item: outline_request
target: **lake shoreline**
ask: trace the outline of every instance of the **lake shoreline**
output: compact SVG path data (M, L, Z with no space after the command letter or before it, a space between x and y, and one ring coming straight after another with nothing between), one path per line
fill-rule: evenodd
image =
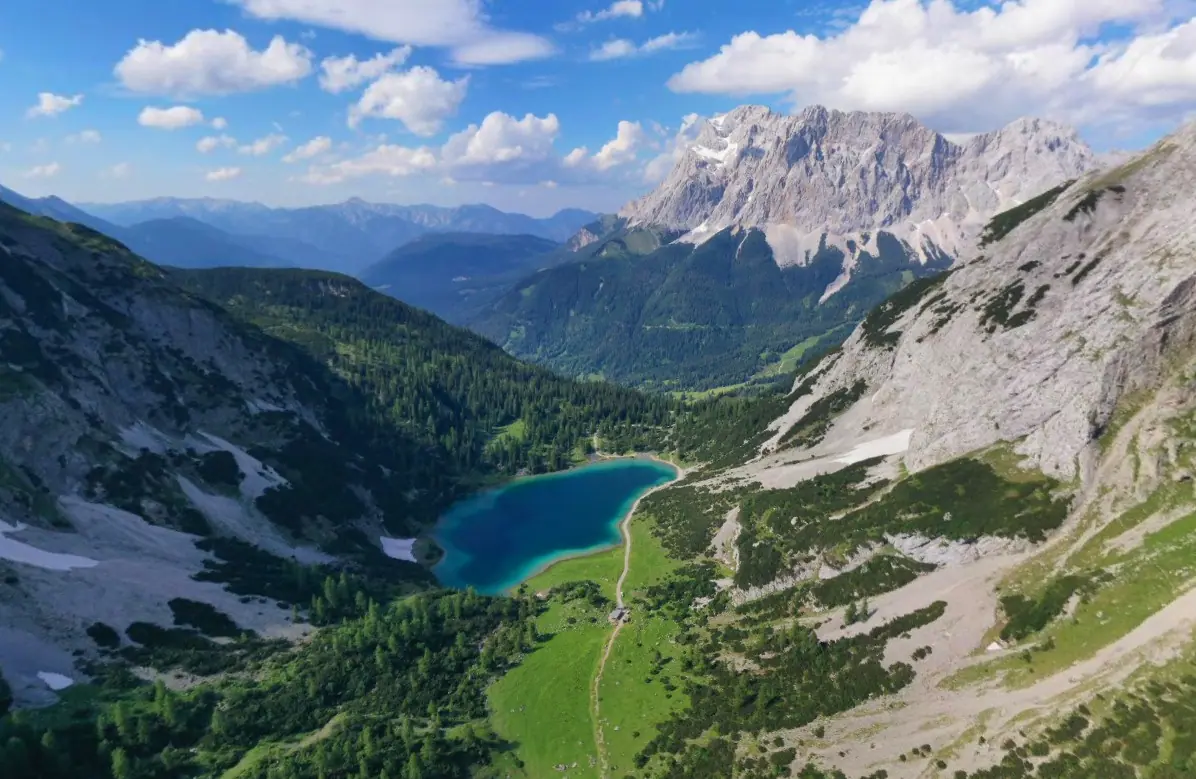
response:
M630 523L641 502L653 493L671 486L685 478L690 470L653 455L645 456L635 455L633 456L605 456L596 462L631 459L648 460L672 467L677 477L668 482L651 488L635 499L629 509L619 518L618 525L620 532L620 539L615 543L590 550L567 554L548 563L522 579L519 584L505 591L504 594L508 594L516 590L530 580L565 562L592 556L620 548L630 549L631 535ZM617 590L621 591L622 575ZM622 606L620 594L618 605Z
M676 483L687 475L688 469L653 454L642 453L624 456L598 454L586 462L550 473L518 476L501 484L479 492L462 500L483 501L492 493L497 499L505 490L535 482L553 481L575 477L580 470L601 469L604 465L617 466L639 462L657 467L662 476L668 471L668 480L653 485L637 496L628 500L610 520L608 526L618 537L590 547L575 549L561 553L548 553L540 560L529 560L525 569L514 574L510 584L494 590L495 594L509 594L539 575L564 562L597 555L626 545L625 527L644 497L659 489ZM452 541L452 534L460 529L460 523L470 521L471 513L456 517L451 510L440 519L426 538L442 550L442 556L432 569L444 587L461 587L457 574L479 557L476 551L467 551ZM450 560L448 568L442 568Z

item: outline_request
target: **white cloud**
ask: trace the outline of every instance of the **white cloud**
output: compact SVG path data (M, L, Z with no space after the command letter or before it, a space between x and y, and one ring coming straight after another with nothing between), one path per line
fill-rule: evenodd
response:
M328 57L321 62L322 73L319 79L321 88L333 94L342 92L379 77L385 73L402 65L409 57L412 51L411 46L403 46L386 53L380 53L367 60L359 60L353 55L342 57Z
M96 144L101 142L102 138L101 134L97 131L93 129L87 129L75 134L70 135L66 137L67 142L73 144L77 143L86 144Z
M789 94L795 105L824 104L835 108L910 112L945 132L988 130L1028 113L1093 124L1170 111L1175 117L1196 105L1196 19L1174 27L1178 5L1162 0L1087 0L1073 3L1056 0L1008 0L996 7L985 5L971 10L959 0L873 0L854 23L838 32L821 37L789 31L765 36L750 31L734 37L718 54L685 67L668 81L673 91L732 95Z
M697 42L698 38L697 34L688 32L677 33L672 32L646 40L643 44L638 45L628 39L614 39L606 42L601 46L591 52L590 59L594 61L602 61L655 53L660 51L680 49L690 47Z
M128 178L131 173L131 165L126 162L122 162L113 165L103 172L102 176L106 178L119 179L123 179Z
M282 158L285 163L293 163L301 160L310 159L326 152L330 150L332 145L331 139L326 136L319 136L298 147L290 153Z
M680 127L676 133L667 143L661 153L651 159L644 168L643 175L643 183L654 185L664 180L689 147L695 143L702 127L701 117L694 112L683 117Z
M47 164L36 166L27 170L22 174L26 178L50 178L56 176L62 169L61 165L55 161Z
M616 137L591 157L583 147L562 158L554 148L561 131L559 119L552 113L540 118L531 113L519 118L500 112L492 112L484 120L450 136L439 150L424 146L416 148L383 143L373 150L358 157L330 164L313 166L300 180L317 184L339 183L348 179L376 175L398 177L431 174L457 182L484 182L548 186L545 182L569 184L624 180L647 137L640 123L620 122Z
M602 147L594 157L594 165L599 171L604 171L616 166L634 161L645 141L646 137L642 127L638 122L619 121L616 137Z
M442 149L442 162L452 168L480 167L496 164L510 165L544 161L552 157L553 144L560 131L560 122L554 114L539 118L530 113L519 119L501 112L491 112L480 125L474 124L451 136Z
M205 180L209 182L220 182L235 179L241 175L242 169L238 167L223 167L209 171L205 175Z
M222 117L215 117L211 122L211 127L216 130L221 131L227 129L228 123L226 119Z
M28 109L26 113L26 117L50 117L55 116L81 104L84 98L82 94L78 94L71 97L62 96L47 92L41 92L38 96L38 104Z
M360 34L378 40L399 44L448 48L456 63L466 65L491 65L541 58L552 54L556 49L548 40L530 33L502 30L490 26L480 0L309 0L230 0L255 17L271 20L288 20Z
M438 133L445 119L455 115L468 90L469 75L453 81L445 81L432 67L418 66L404 72L385 74L367 88L356 105L350 109L349 124L355 127L363 117L391 118L401 122L415 135L428 136Z
M176 106L164 109L153 107L145 107L138 116L138 122L141 126L167 130L174 130L200 124L204 121L204 117L199 110L189 106Z
M560 161L565 168L575 170L589 170L603 172L636 161L640 152L648 143L648 137L640 122L620 121L617 128L616 137L602 146L598 152L591 157L586 147L575 148Z
M115 72L125 88L139 93L175 96L218 95L251 91L294 82L306 77L312 71L311 52L299 44L289 43L280 36L274 37L266 49L256 52L240 34L230 30L193 30L176 44L166 45L159 41L142 40L116 65Z
M596 12L584 11L577 16L577 22L584 24L622 17L635 18L643 17L644 12L644 3L640 0L616 0L607 8Z
M394 177L405 177L416 173L430 171L436 167L437 161L434 151L426 147L413 148L383 144L359 157L325 166L314 167L301 177L302 181L314 184L330 184L339 183L347 179L373 175L386 175Z
M235 138L226 134L222 134L218 136L207 136L199 140L196 145L196 149L201 153L206 154L211 152L219 148L234 148L238 144Z
M278 133L273 133L255 140L248 144L239 147L238 152L244 155L259 156L263 156L270 153L282 145L288 140L286 136Z

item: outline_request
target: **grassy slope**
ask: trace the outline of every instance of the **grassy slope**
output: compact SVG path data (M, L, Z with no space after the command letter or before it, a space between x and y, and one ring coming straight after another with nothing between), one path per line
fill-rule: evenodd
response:
M518 745L517 752L530 776L551 775L556 764L578 762L581 776L588 775L588 756L595 753L589 691L610 629L604 614L576 603L554 606L538 620L539 629L554 636L489 690L495 730ZM655 726L687 702L680 690L667 697L659 678L647 685L654 650L669 658L679 649L672 642L678 624L637 611L631 624L621 633L609 659L600 690L604 736L614 771L630 768L634 756L655 733ZM623 547L560 562L526 582L530 592L542 592L565 583L588 580L598 582L605 596L614 600L616 582L622 569ZM664 579L679 563L669 557L649 530L650 519L638 514L631 524L633 540L630 573L624 586L625 600L633 602L636 593ZM566 622L570 616L578 621L572 626Z
M517 744L517 754L525 763L528 777L554 776L556 764L577 762L580 770L568 775L580 777L598 776L597 769L589 770L589 756L597 757L589 691L610 629L605 614L579 602L567 604L555 604L537 621L540 632L553 635L517 667L491 687L489 693L493 727L501 736ZM622 567L622 548L616 548L588 556L563 560L526 582L530 592L541 592L567 582L590 580L599 583L605 596L613 600L615 584ZM578 621L571 625L566 621L571 617Z
M679 684L681 674L676 666L679 647L672 641L680 629L676 621L633 610L633 621L621 632L609 659L600 690L604 736L613 773L620 776L632 768L635 755L656 735L656 727L674 712L688 704L687 696L680 690L669 693L664 689L660 676L670 676ZM652 518L641 514L634 519L631 526L633 541L630 571L624 586L624 597L630 603L634 603L636 594L663 580L681 564L669 556L651 530ZM672 658L661 675L652 678L653 658L657 650L666 658Z

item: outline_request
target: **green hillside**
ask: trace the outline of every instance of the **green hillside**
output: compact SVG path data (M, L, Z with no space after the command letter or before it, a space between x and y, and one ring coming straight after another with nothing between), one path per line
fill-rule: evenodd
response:
M826 248L802 266L778 267L762 232L725 230L699 246L671 243L643 230L617 233L584 248L574 261L528 276L494 304L470 318L469 325L518 356L575 376L599 375L622 383L664 390L701 390L746 382L798 344L812 340L822 348L843 339L871 308L919 275L936 274L950 263L946 258L922 266L911 262L903 245L884 232L877 237L877 254L860 251L851 284L821 303L820 298L842 272L843 254Z

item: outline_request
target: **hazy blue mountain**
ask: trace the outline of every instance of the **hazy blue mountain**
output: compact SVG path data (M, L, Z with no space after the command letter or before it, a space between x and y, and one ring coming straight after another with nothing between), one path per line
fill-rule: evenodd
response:
M178 216L172 218L156 219L123 228L125 244L133 251L159 264L192 269L238 266L247 267L291 267L298 264L285 257L269 254L254 248L241 239L190 217Z
M62 222L81 224L115 238L123 239L123 229L115 224L77 207L56 196L40 198L29 198L0 185L0 201L32 214L49 217Z
M503 212L486 205L450 207L370 203L356 198L336 204L298 208L272 208L258 203L213 199L156 198L151 200L112 204L88 204L87 209L119 225L130 225L149 220L188 216L236 236L255 236L252 242L240 241L266 253L283 256L296 246L272 246L269 240L298 241L306 248L305 259L296 259L295 264L356 274L385 257L396 248L430 232L471 232L530 235L562 242L598 215L572 208L543 219Z
M559 246L556 242L532 235L500 235L480 233L430 233L401 246L360 274L360 278L369 285L408 303L428 310L451 321L462 321L466 312L496 298L522 276L560 261L550 254Z

